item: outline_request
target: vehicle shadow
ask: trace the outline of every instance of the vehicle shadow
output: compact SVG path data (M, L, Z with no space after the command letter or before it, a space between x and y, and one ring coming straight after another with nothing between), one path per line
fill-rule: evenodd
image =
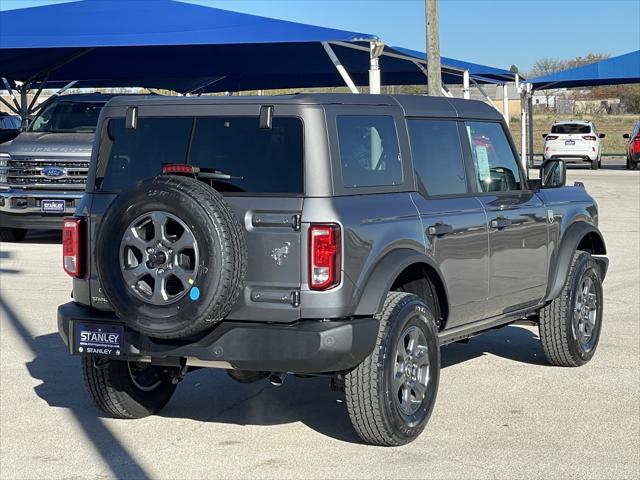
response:
M3 330L12 328L33 354L34 359L25 365L31 377L42 382L34 388L36 395L46 401L49 406L68 409L71 413L78 431L83 433L87 441L92 443L95 451L99 453L115 478L126 478L147 479L151 477L136 460L136 455L118 440L92 406L83 389L78 359L68 355L65 345L56 332L34 337L25 323L7 301L0 294L0 316ZM11 432L3 432L5 436Z
M276 388L265 379L245 386L230 378L224 370L212 369L201 369L188 374L178 387L172 399L159 415L168 418L189 419L210 423L269 426L300 422L316 432L334 439L350 443L361 443L350 422L343 394L330 390L328 377L300 378L289 375L282 386ZM43 382L35 388L36 394L51 406L70 409L100 450L107 461L117 463L129 455L121 445L111 444L113 437L105 434L100 412L93 406L83 389L78 359L70 356L56 333L36 337L32 342L36 357L27 366L32 377ZM537 365L546 365L537 337L529 330L519 327L505 327L472 339L468 345L454 344L442 347L442 367L446 368L489 354Z
M28 231L27 235L21 243L34 244L60 244L62 240L62 236L61 231L53 230L35 230L31 231Z
M523 363L542 366L550 366L545 358L538 335L530 330L519 325L508 325L501 328L488 331L470 339L468 343L455 343L444 346L441 351L441 366L444 368L477 358L488 354Z

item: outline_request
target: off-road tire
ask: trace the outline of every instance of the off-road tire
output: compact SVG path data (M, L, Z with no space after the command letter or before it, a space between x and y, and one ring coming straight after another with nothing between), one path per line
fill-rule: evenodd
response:
M98 274L103 291L118 316L133 329L151 337L166 339L186 338L204 332L227 315L243 289L247 267L247 250L244 228L221 194L206 184L193 178L168 175L164 175L142 181L120 194L110 207L101 224L96 241L96 258ZM122 240L124 232L133 220L146 212L161 210L181 219L191 230L199 247L198 271L191 284L198 289L198 296L185 295L177 301L164 305L151 305L136 296L125 282L121 271L118 246Z
M5 227L0 227L0 241L5 242L20 242L25 238L27 231L26 229Z
M131 419L142 418L159 412L167 403L175 391L176 385L173 381L172 368L155 367L161 372L161 379L156 387L149 391L140 389L133 381L129 372L128 361L110 360L103 357L96 357L84 356L82 360L82 371L85 386L93 402L98 408L111 417L125 419Z
M556 366L573 367L584 365L593 357L598 345L602 325L603 303L603 297L602 282L598 266L590 254L584 251L576 251L573 256L567 280L559 296L551 302L540 311L539 333L544 353L549 363ZM594 343L590 351L584 351L578 342L574 328L574 309L576 300L577 290L584 275L590 275L594 282L597 294L596 325Z
M357 367L345 376L345 393L348 412L352 423L360 438L367 443L384 446L396 446L411 442L424 430L434 407L438 388L440 364L440 353L436 327L433 314L427 305L416 295L403 292L389 292L381 312L375 316L380 322L378 337L373 352ZM395 363L394 350L401 335L406 328L416 325L424 334L428 345L429 367L429 378L424 399L415 415L416 422L407 422L394 403L390 386Z

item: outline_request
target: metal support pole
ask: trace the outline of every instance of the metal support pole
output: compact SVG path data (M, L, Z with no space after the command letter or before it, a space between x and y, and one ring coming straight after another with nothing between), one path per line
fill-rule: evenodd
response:
M521 87L520 94L520 106L521 140L521 163L524 169L528 171L527 156L527 117L526 104L527 106L526 97L526 89Z
M379 64L379 58L383 51L384 47L384 43L379 41L372 41L370 44L370 58L369 81L369 90L371 94L381 94L381 74Z
M24 128L28 127L29 123L29 104L27 94L29 90L29 84L23 84L20 89L21 111L20 115L22 120L22 127Z
M443 84L441 89L442 93L442 95L446 97L453 98L453 94L450 91L447 86Z
M360 93L350 77L344 67L340 62L338 58L328 42L321 42L323 47L339 73L345 83L349 88L351 92L355 94Z
M505 119L506 124L509 125L509 103L508 86L506 83L502 85L503 93L503 115Z
M515 73L514 78L515 84L515 88L518 93L520 90L519 74L517 73Z
M473 79L471 79L471 80L474 84L491 106L492 106L497 110L498 110L496 105L486 93L484 89Z
M29 104L27 111L29 115L32 112L33 108L36 103L46 84L47 80L46 78L44 81L40 83L36 92L33 98Z
M534 141L533 134L534 136L533 112L532 87L530 83L527 83L527 103L528 125L528 140L529 150L528 148L529 159L528 163L530 168L534 166Z
M10 85L6 78L2 77L2 80L5 86L5 87L9 94L17 110L20 111L21 107L21 106L16 97L13 90Z
M439 37L439 17L438 4L439 0L425 0L426 30L426 45L427 59L428 81L428 94L434 96L438 96L442 95L441 75L440 46Z
M466 99L470 99L470 85L469 74L469 70L464 70L463 75L463 98Z
M55 94L50 95L46 101L34 106L35 101L32 101L32 103L29 107L29 114L32 114L36 112L52 98L56 97L60 95L70 88L74 86L78 81L71 81L63 87L54 93Z
M4 104L8 109L18 115L20 114L20 111L13 105L5 100L4 98L0 97L0 103Z

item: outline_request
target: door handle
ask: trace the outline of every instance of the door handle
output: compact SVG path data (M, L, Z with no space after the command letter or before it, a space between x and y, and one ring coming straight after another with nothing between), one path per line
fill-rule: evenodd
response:
M500 216L490 221L490 224L491 228L502 229L503 229L511 225L513 223L510 219Z
M442 223L443 222L437 222L436 224L432 225L427 228L427 234L437 236L442 236L453 232L453 228L451 225Z

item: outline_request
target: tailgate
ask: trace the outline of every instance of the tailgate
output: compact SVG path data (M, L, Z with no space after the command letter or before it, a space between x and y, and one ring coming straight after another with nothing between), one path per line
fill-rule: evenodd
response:
M301 249L300 217L302 210L303 198L243 197L225 196L226 200L238 216L245 228L248 253L248 267L244 291L227 318L235 320L248 320L282 322L289 322L300 319Z

